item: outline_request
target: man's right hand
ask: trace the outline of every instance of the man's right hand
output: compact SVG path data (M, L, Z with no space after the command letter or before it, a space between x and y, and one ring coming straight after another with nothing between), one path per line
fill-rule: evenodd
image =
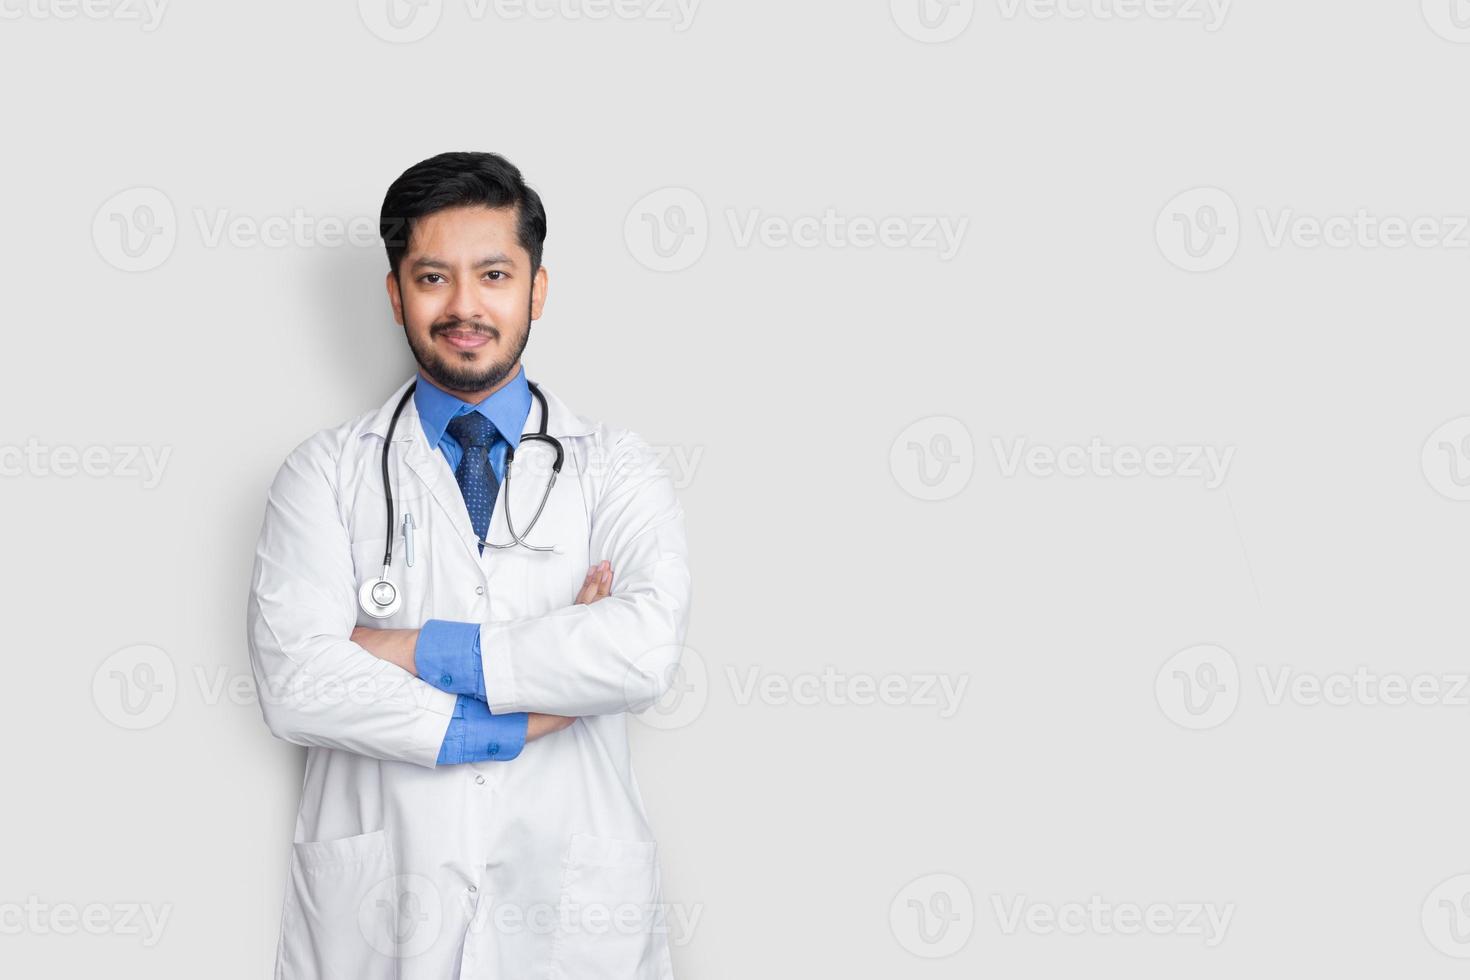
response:
M605 560L590 569L573 604L591 604L610 595L612 572L609 562ZM533 712L528 714L526 742L532 741L544 735L561 730L571 725L576 718Z

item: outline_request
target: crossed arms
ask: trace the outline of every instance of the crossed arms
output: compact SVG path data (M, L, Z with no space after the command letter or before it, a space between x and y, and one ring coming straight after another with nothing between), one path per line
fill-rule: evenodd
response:
M431 685L404 663L404 648L417 649L418 638L375 636L379 631L356 632L357 588L350 536L338 506L337 455L330 430L308 439L289 455L271 484L255 559L247 615L247 639L264 721L276 736L296 744L334 748L381 759L436 766L451 723L470 706L497 717L526 712L524 737L533 737L532 715L574 717L641 710L656 701L669 686L686 630L691 589L683 515L670 480L646 442L626 432L608 454L609 473L591 513L590 551L618 569L619 583L613 590L610 567L598 581L597 594L545 614L478 623L483 701ZM537 720L537 737L571 721Z

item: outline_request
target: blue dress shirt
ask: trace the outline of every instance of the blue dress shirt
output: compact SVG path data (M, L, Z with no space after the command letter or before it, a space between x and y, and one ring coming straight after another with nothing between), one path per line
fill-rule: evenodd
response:
M415 665L420 678L440 689L459 695L437 762L442 765L489 760L508 761L517 757L524 745L528 719L527 712L493 715L486 702L479 638L479 624L430 619L422 626L415 647ZM491 420L499 434L488 456L498 482L503 480L506 446L516 447L530 411L532 398L522 365L511 381L475 406L419 377L414 392L415 405L428 442L443 453L451 470L457 469L464 450L446 430L451 419L476 410Z

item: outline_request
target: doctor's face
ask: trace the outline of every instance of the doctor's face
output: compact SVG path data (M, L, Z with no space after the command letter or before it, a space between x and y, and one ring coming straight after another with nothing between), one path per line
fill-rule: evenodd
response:
M544 266L532 278L529 253L518 243L514 209L456 207L433 213L417 221L397 275L388 273L387 286L396 321L404 327L407 341L424 374L439 386L473 402L495 391L515 374L528 339L531 321L540 317L547 289L547 272Z

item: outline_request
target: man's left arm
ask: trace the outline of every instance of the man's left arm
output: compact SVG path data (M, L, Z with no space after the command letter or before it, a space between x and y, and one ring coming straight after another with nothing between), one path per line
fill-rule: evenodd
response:
M691 586L684 515L671 478L652 448L634 433L625 432L611 451L607 483L591 514L590 553L609 561L617 576L610 596L597 602L560 608L542 615L479 624L482 678L487 702L493 712L528 711L573 716L639 711L651 706L671 684L687 631Z

